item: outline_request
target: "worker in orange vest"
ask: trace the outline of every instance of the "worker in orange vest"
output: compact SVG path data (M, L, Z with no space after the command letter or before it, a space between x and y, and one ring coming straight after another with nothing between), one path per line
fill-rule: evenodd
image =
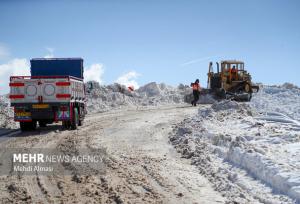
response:
M192 105L195 106L196 106L198 99L199 101L199 96L201 88L200 86L199 79L196 79L195 83L193 83L191 84L193 91L194 100L192 101Z

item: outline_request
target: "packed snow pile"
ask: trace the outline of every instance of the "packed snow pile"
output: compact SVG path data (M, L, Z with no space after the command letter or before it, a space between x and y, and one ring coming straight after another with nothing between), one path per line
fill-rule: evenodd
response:
M181 84L177 88L167 85L163 83L159 84L155 82L150 83L143 86L136 90L131 91L126 87L122 85L116 83L111 85L100 85L94 82L88 82L93 83L92 88L88 90L88 104L87 108L89 113L102 112L107 111L113 109L117 109L130 107L149 106L155 106L171 104L176 104L183 103L184 96L187 92L191 91L189 87Z
M299 112L294 113L293 111L299 111L299 90L297 87L287 88L283 86L277 87L264 86L260 93L253 96L253 101L249 103L240 103L233 101L225 101L217 102L210 106L200 107L197 115L193 117L188 118L174 128L174 132L170 136L170 141L181 154L199 168L202 174L206 175L214 185L216 189L223 193L226 198L231 202L242 203L253 203L257 202L268 203L300 203L300 122L296 120L299 116ZM280 104L285 104L281 108Z
M211 106L213 110L217 111L232 110L230 109L241 111L241 112L245 110L246 110L250 111L250 107L245 103L239 103L235 101L227 100L222 100L224 101L216 102Z
M207 94L200 92L199 101L198 99L197 104L212 104L217 101L216 100L213 96L214 95L208 94ZM191 103L194 99L194 97L191 89L190 92L186 92L189 93L185 95L184 98L184 102L187 103L191 104Z
M284 114L294 119L300 120L300 88L294 85L289 83L286 83L280 86L270 86L264 85L262 86L257 94L254 94L251 102L251 106L252 106L263 113L270 112L279 112Z
M217 101L213 95L211 94L209 94L209 90L205 89L202 89L200 92L199 97L199 101L198 99L197 104L212 104ZM190 87L189 91L187 91L184 97L184 102L187 103L191 104L191 103L194 99L193 92L191 88Z
M9 99L8 100L7 96L0 96L0 128L7 128L12 129L17 128L17 124L13 121L13 110L10 106Z

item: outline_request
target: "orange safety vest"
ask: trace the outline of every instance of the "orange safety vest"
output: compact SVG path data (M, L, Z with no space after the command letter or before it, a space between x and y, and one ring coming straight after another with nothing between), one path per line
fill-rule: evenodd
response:
M199 83L193 83L192 88L194 90L200 90L200 86Z
M237 73L237 71L238 70L234 69L229 70L232 72L230 73Z

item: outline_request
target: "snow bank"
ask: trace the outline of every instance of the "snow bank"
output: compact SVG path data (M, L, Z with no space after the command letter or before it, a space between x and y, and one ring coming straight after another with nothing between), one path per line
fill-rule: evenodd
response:
M113 109L128 108L144 106L156 106L170 104L176 104L183 103L183 99L185 94L190 90L190 88L181 84L177 88L167 85L163 83L159 84L155 82L150 83L145 85L134 91L130 92L127 87L121 85L116 83L111 85L106 86L97 84L98 83L93 82L93 88L88 90L88 100L87 107L89 113L102 112L107 111Z
M158 84L154 82L152 82L150 83L145 85L141 87L137 90L138 93L143 94L145 95L143 96L150 97L157 96L161 95L162 91L166 88L166 85L164 84Z
M89 113L101 112L108 111L112 109L130 108L142 106L156 106L170 104L176 104L191 101L192 97L192 91L189 86L181 84L177 87L169 86L163 83L159 84L154 82L147 84L132 92L128 92L128 88L119 84L115 84L104 86L92 81L87 83L88 94L87 95L88 102L87 103L87 108ZM281 112L295 119L300 119L300 89L293 85L287 83L281 86L262 86L262 87L259 93L254 95L250 106L257 108L260 112ZM1 99L2 123L2 127L6 123L4 117L11 117L11 110L5 107L9 102L3 95ZM217 101L210 95L201 95L198 103L203 104L211 104ZM220 107L215 107L215 109L222 108L226 109L231 107L227 106L237 106L232 102L225 104L221 104Z
M272 86L262 85L258 93L253 95L251 102L251 106L263 113L272 112L279 112L284 114L296 120L300 120L300 88L290 83L286 83L280 86Z
M251 103L240 103L233 101L220 101L208 107L200 107L197 115L188 119L177 125L169 139L175 147L185 158L189 158L214 185L217 190L221 191L226 198L231 202L242 203L253 203L257 202L270 203L294 203L293 199L300 204L300 143L300 127L297 121L282 113L274 112L269 113L264 110L264 114L259 114L262 110L256 108L255 104ZM291 148L291 144L296 145Z
M235 101L227 100L221 100L223 101L213 103L211 107L214 111L222 111L227 110L225 111L236 110L242 111L245 110L250 110L250 108L247 104L243 103L239 103Z
M13 110L10 106L9 104L10 104L8 99L6 95L2 96L0 96L0 128L14 129L17 128L17 124L13 121Z
M208 94L207 94L204 92L200 92L199 101L198 99L197 104L212 104L216 102L217 100L212 96L214 95ZM190 87L186 92L185 96L184 97L184 102L190 104L194 99L193 95L192 90Z

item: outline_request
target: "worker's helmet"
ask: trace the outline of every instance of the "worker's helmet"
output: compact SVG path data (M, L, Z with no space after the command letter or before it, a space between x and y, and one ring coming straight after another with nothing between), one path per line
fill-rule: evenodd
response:
M196 79L195 83L199 83L199 79Z

